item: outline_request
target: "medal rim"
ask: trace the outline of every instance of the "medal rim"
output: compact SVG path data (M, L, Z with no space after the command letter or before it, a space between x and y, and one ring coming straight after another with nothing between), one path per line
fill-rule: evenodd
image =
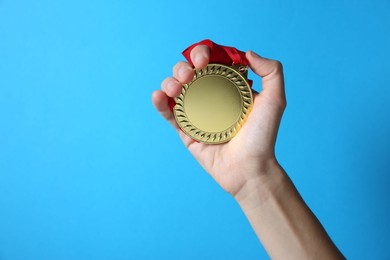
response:
M188 135L195 140L201 142L209 144L221 144L230 141L238 132L244 123L253 105L253 97L252 90L246 78L241 75L238 71L231 67L221 64L208 64L205 68L198 70L194 69L195 74L191 82L182 85L182 89L181 94L177 97L175 99L176 104L173 109L174 116L180 128ZM205 76L214 76L223 77L229 80L237 89L240 95L242 101L240 114L237 121L229 128L216 132L207 132L200 129L189 120L186 114L184 106L185 98L188 88L197 80Z

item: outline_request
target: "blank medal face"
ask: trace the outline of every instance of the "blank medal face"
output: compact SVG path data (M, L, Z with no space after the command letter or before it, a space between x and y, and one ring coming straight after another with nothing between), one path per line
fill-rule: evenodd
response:
M210 64L202 70L195 70L195 75L193 80L189 84L184 84L180 96L175 99L176 103L173 111L177 122L183 131L192 138L200 142L212 144L217 144L227 142L238 132L245 120L251 108L253 102L251 89L245 78L238 72L230 67L218 64Z
M200 130L211 133L225 131L236 123L241 113L242 101L241 96L236 86L227 78L219 76L204 76L193 83L190 88L188 88L184 101L184 107L188 120Z

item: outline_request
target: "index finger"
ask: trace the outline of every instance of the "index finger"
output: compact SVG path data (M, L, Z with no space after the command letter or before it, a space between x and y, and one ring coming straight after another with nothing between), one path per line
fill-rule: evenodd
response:
M210 49L208 46L204 45L198 45L191 50L190 56L191 60L194 65L196 69L201 69L207 66L209 62L210 58Z

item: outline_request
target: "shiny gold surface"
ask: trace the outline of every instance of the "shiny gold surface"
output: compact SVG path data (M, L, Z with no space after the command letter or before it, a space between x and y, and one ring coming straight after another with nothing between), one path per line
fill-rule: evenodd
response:
M246 71L241 68L235 68L218 64L210 64L202 70L195 70L195 76L191 82L183 85L182 92L179 97L175 98L176 104L173 110L176 120L183 131L195 140L206 143L213 144L223 143L229 141L238 132L245 120L251 108L253 101L251 89L244 76L246 76Z

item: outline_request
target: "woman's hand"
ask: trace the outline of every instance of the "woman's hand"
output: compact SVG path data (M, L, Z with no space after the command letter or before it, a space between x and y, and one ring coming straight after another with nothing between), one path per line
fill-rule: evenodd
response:
M182 85L191 81L194 75L194 71L190 64L183 62L177 63L173 69L173 76L164 80L161 85L161 90L155 91L152 97L153 104L163 117L177 129L182 140L188 149L208 173L218 182L221 187L234 196L240 192L247 182L258 181L262 182L269 168L278 166L275 157L274 148L279 125L286 103L282 66L280 62L263 58L248 50L246 56L251 69L262 78L262 91L258 94L254 94L254 103L253 108L242 128L230 142L218 145L212 145L196 142L180 130L168 105L168 97L176 97L181 93ZM208 65L210 54L208 46L201 45L194 48L191 53L191 58L196 69L200 69Z

